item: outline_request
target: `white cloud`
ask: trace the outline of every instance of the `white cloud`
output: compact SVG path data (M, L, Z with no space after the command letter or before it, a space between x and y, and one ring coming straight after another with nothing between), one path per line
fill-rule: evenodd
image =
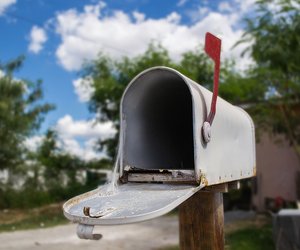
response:
M179 2L177 4L178 7L180 7L186 4L188 0L179 0Z
M95 150L96 142L100 139L105 139L111 137L115 134L116 130L113 128L112 123L108 122L104 123L98 123L94 120L84 121L86 120L74 120L70 115L66 115L59 119L55 127L56 132L57 131L59 139L59 144L60 148L73 155L75 155L85 160L98 159L105 156L104 152L99 152Z
M113 136L116 131L110 122L102 123L98 123L94 120L87 121L83 120L74 120L70 115L66 115L59 119L53 129L56 131L58 136L57 145L61 150L68 153L79 157L84 160L88 161L89 160L102 158L105 156L105 152L100 152L95 149L97 141L100 139L105 139ZM32 151L36 151L41 144L45 136L41 135L42 136L34 136L25 140L24 144L28 149Z
M85 139L96 138L106 138L110 137L116 132L111 122L100 123L96 123L96 121L94 120L87 120L89 121L81 120L73 120L73 118L69 115L65 115L65 116L59 119L55 127L56 131L58 132L61 137L68 138L80 137Z
M106 155L102 152L98 152L95 150L96 140L94 139L90 139L84 142L82 146L77 140L70 138L62 138L60 142L60 147L65 151L72 155L78 156L80 158L86 161L103 158Z
M207 7L199 6L201 7L191 9L186 11L186 13L189 18L192 22L193 23L195 23L204 18L211 10Z
M232 8L228 2L220 2L218 6L218 10L221 12L232 11Z
M253 8L255 4L256 0L235 0L236 3L238 7L239 14L241 15L247 12L249 12L254 9Z
M29 50L30 51L36 54L40 52L43 48L44 43L47 41L47 37L46 33L44 29L37 26L33 26L30 33L30 43L28 48Z
M140 23L144 21L145 19L145 14L144 14L140 12L135 11L133 12L133 16L138 24L139 23Z
M16 3L18 1L14 0L0 0L0 16L3 14L8 7Z
M80 78L73 80L73 84L75 92L76 93L78 97L80 102L88 102L90 99L95 90L93 86L93 79L89 77L84 77L86 78Z
M37 149L41 144L43 140L44 136L40 135L35 135L37 136L34 136L27 138L26 139L24 142L25 147L29 149L31 151L36 151Z
M147 18L145 14L139 12L135 12L131 15L121 11L113 11L111 15L103 16L101 12L104 7L99 5L91 5L85 8L82 12L72 9L57 14L56 19L56 30L61 38L61 42L56 51L56 55L60 64L67 70L79 70L85 61L95 59L100 51L110 55L112 58L117 59L125 55L130 57L135 56L144 52L151 41L156 40L169 50L170 55L174 60L179 60L182 53L194 49L204 41L204 36L207 31L217 34L223 38L222 54L223 58L233 58L239 60L238 64L244 69L251 61L248 57L240 58L240 53L246 46L246 44L233 49L232 47L241 37L243 30L234 27L239 20L239 15L233 11L225 14L210 11L205 6L197 11L202 15L202 19L196 21L191 25L185 25L180 23L181 16L175 12L171 13L163 18L157 19ZM238 2L241 9L250 8L252 0L240 1L242 0L234 0Z

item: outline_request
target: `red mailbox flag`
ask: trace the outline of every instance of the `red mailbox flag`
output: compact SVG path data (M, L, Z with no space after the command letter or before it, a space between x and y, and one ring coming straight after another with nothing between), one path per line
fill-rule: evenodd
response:
M210 125L212 124L216 111L216 104L218 93L219 76L220 70L220 64L221 44L221 40L215 36L208 32L206 33L205 42L205 51L209 57L213 60L215 64L214 73L214 78L213 95L211 103L211 109L209 114L206 120Z

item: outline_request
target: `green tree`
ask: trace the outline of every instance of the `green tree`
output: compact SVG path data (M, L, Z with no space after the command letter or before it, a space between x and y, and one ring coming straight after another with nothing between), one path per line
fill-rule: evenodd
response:
M86 164L78 157L62 151L58 146L58 140L56 132L53 130L48 130L46 133L41 145L35 154L36 158L38 164L43 167L43 175L45 182L45 188L49 191L55 194L57 190L70 187L70 188L76 186L78 183L76 178L76 174L78 170L83 170L86 168Z
M38 129L45 116L53 107L52 105L45 103L41 103L43 96L41 81L33 82L26 80L19 80L14 77L15 72L21 67L24 60L23 56L4 64L0 64L0 69L1 73L0 80L0 169L7 169L10 171L16 170L20 164L24 164L25 154L26 150L23 141L29 136Z
M265 94L267 90L265 86L261 84L254 78L249 74L249 70L245 72L241 72L237 71L234 62L225 62L221 70L221 78L219 88L219 93L221 97L233 104L248 107L247 103L248 104L262 102L265 98Z
M300 149L299 145L300 141L300 117L299 113L300 99L300 16L300 2L292 0L280 0L274 1L262 0L257 2L257 15L253 18L247 20L246 32L243 39L239 42L251 41L253 42L248 50L255 61L256 65L249 76L262 86L267 90L265 98L254 104L249 110L254 116L259 127L267 128L271 128L273 132L285 135L288 139L300 158Z

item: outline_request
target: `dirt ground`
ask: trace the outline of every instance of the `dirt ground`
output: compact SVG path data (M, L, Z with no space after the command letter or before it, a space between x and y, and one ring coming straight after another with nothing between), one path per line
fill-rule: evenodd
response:
M54 249L65 250L91 250L95 249L100 250L137 249L141 249L145 250L156 249L165 246L178 244L178 221L176 216L165 216L156 219L136 224L116 226L107 226L95 227L95 232L103 234L103 238L98 241L82 240L76 236L76 225L72 224L50 228L33 230L19 231L11 233L0 233L0 249L7 250L33 250L37 249L50 250Z

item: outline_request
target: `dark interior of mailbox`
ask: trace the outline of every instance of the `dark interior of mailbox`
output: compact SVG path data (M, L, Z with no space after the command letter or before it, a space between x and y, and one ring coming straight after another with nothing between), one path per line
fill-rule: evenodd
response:
M161 170L194 170L194 154L193 131L193 115L192 99L190 91L188 87L182 78L174 72L163 69L157 69L149 71L138 78L135 81L129 88L124 96L122 109L123 117L123 124L125 131L123 138L123 166L128 166L133 169L142 170Z

